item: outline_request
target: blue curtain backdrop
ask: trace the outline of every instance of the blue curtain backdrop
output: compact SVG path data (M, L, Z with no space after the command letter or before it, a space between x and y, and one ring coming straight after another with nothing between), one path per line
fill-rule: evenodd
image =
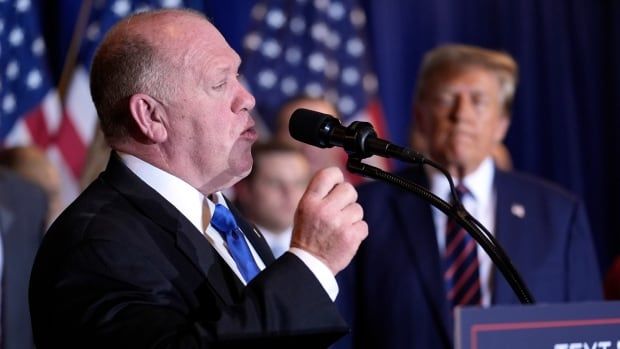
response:
M414 120L410 119L411 98L418 67L424 52L440 43L459 42L505 50L513 55L520 65L520 80L511 127L507 141L516 168L554 181L576 193L586 201L600 256L601 267L604 271L614 255L620 254L620 235L616 227L620 206L616 199L620 192L620 171L618 163L620 152L620 68L620 0L468 0L359 0L366 11L369 24L369 37L390 138L396 143L407 144L409 128ZM237 51L241 53L241 43L249 22L249 15L255 0L204 1L205 11ZM80 2L66 0L59 6L53 2L48 3L46 26L57 75L64 57Z

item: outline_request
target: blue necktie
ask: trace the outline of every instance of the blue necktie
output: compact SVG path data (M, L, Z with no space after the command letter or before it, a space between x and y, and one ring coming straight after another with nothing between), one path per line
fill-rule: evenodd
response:
M220 234L226 242L229 252L246 282L250 282L260 271L245 240L243 233L237 224L231 212L224 206L220 204L216 204L214 213L211 219L211 224Z
M453 307L459 305L479 305L481 301L481 295L479 275L479 264L477 254L477 245L473 238L451 218L447 220L446 229L446 241L445 264L444 281L446 285L447 295L448 300ZM462 184L456 187L458 196L460 201L470 192Z

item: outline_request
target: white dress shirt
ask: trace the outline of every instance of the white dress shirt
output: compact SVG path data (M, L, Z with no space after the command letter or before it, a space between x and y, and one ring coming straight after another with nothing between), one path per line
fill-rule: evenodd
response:
M196 189L186 182L130 154L118 152L121 159L126 166L143 181L156 191L176 208L203 234L217 252L221 256L243 284L246 283L232 257L229 253L220 234L209 224L207 229L203 232L203 203L208 203L211 216L214 211L215 204L218 203L228 207L221 192L217 192L212 195L213 201L206 197ZM306 251L292 247L289 251L301 259L316 277L332 300L336 298L339 291L337 283L330 269L318 259ZM262 271L265 265L246 236L246 241L257 265Z
M257 224L258 229L261 231L272 251L275 257L278 258L285 253L289 249L292 235L292 227L287 227L284 231L280 232L274 232L262 226Z
M493 161L490 157L483 161L475 171L463 178L463 183L469 191L470 195L466 195L463 199L463 204L467 211L491 232L495 236L496 198L496 193L493 183L495 168ZM477 249L477 254L479 262L479 271L482 301L482 305L486 307L491 304L492 289L491 284L492 261L485 251L478 244ZM446 178L438 171L432 169L428 171L430 182L430 191L448 203L452 201L449 184ZM442 258L445 254L447 216L437 208L433 207L433 218L435 226L439 251ZM457 185L457 179L453 178L454 184Z

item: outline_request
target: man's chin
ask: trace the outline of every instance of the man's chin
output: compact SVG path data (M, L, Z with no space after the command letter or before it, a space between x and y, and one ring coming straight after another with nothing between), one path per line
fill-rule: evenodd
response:
M253 160L251 156L247 157L247 158L232 164L230 171L234 174L234 176L240 179L247 177L250 173L252 169L253 164Z

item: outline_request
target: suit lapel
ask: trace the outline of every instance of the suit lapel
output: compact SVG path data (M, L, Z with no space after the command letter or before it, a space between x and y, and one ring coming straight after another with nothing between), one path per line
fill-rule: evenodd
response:
M513 263L517 265L516 261L513 257L518 257L519 238L526 212L526 208L523 202L519 200L515 190L518 190L509 181L507 174L496 169L494 182L497 193L495 237ZM497 304L516 303L518 301L512 290L499 270L495 266L493 269L493 292L492 303Z
M417 270L416 274L420 276L426 298L433 307L435 318L433 319L442 330L446 338L452 338L452 316L450 316L444 290L442 261L439 254L431 208L429 204L411 193L400 191L396 192L390 201L401 223L399 226L407 228L401 231L414 265ZM410 178L416 183L428 188L427 180L421 171L415 171ZM415 217L415 222L411 221L411 217Z
M106 171L102 173L100 179L110 184L130 201L134 203L135 208L163 229L174 236L177 248L184 254L205 277L214 293L219 295L223 301L230 304L234 299L230 298L238 296L244 287L224 261L196 227L171 204L141 180L123 164L116 153L112 153ZM220 292L226 289L231 290L231 294Z
M226 303L231 304L234 300L239 298L243 290L244 286L235 274L231 271L229 266L223 259L214 249L204 236L186 219L182 219L176 231L177 237L177 246L197 267L203 273L210 284L213 291L219 294ZM232 293L222 293L221 289L229 289Z
M254 248L261 258L266 267L275 261L275 259L268 244L258 229L254 226L244 219L240 213L232 203L226 198L226 202L236 221L239 227L250 242Z

